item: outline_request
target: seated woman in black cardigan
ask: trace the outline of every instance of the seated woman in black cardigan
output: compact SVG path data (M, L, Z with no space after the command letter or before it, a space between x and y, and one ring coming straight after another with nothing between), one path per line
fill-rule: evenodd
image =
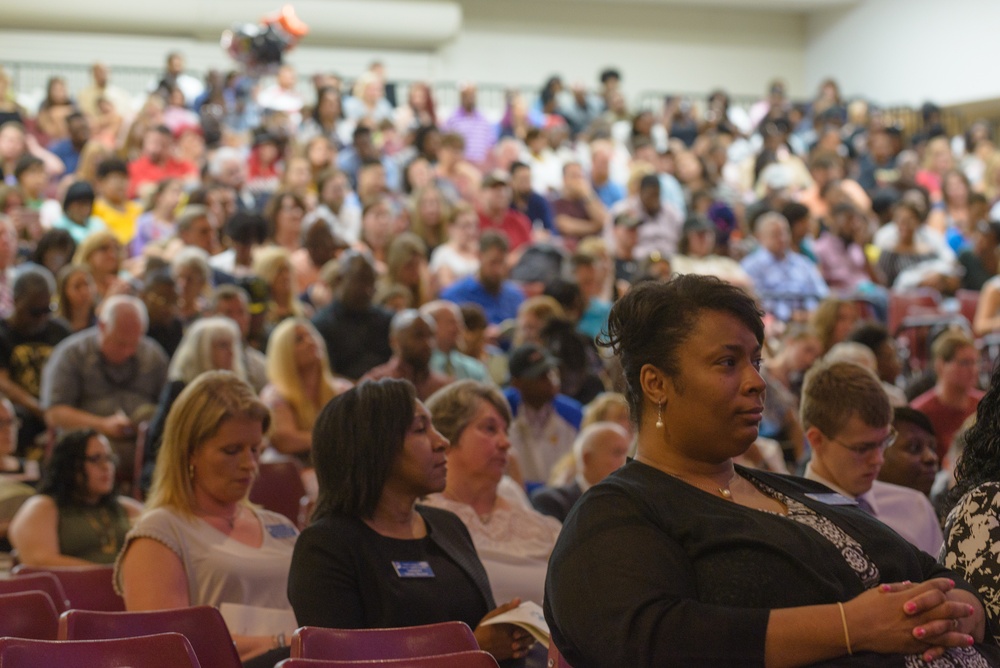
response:
M313 437L313 458L320 492L311 525L303 531L295 546L289 578L288 594L299 624L336 628L388 628L460 620L472 627L479 646L499 660L521 659L534 641L527 632L508 624L480 626L481 621L519 606L517 599L496 608L486 574L463 522L450 512L416 504L418 498L445 488L447 440L434 429L428 413L408 381L389 379L364 383L329 401L316 420Z
M997 665L997 647L983 645L984 607L967 584L857 506L856 502L812 481L746 469L732 464L757 438L766 386L759 373L763 327L757 305L742 291L713 278L687 275L666 283L646 283L636 286L612 308L606 340L621 359L633 418L638 426L638 456L586 493L570 513L550 559L544 605L553 640L573 668L617 666L794 666L816 664L894 666L956 666ZM865 407L855 395L837 398L852 405L851 430L827 428L826 438L843 440L844 456L856 456L876 471L891 433L891 406L872 373Z

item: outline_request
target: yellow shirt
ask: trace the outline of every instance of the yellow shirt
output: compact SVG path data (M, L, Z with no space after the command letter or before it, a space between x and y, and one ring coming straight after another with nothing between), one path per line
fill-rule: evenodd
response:
M136 202L130 201L126 202L123 210L118 209L102 198L97 200L94 206L93 215L101 219L122 245L128 245L136 234L136 220L142 212L142 206Z

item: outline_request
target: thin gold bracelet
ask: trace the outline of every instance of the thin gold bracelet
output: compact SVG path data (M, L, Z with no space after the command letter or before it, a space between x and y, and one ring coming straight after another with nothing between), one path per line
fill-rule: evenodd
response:
M846 617L844 606L841 602L837 602L839 609L843 627L847 652L849 656L853 655Z

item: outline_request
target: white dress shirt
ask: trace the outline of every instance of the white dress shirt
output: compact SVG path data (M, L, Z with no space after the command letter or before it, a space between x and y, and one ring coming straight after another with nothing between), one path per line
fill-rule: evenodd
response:
M936 558L943 543L943 535L935 512L927 497L918 491L910 488L875 480L871 489L860 496L872 507L874 516L895 531L912 544ZM816 481L849 498L856 499L832 482L818 475L810 462L806 467L805 478Z

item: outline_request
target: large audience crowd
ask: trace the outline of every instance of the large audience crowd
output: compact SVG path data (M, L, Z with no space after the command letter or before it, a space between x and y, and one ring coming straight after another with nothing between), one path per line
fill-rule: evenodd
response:
M74 92L53 76L37 109L26 110L0 68L0 444L7 547L29 566L116 563L116 582L130 609L232 604L291 612L233 640L247 665L274 665L296 625L398 626L461 618L500 662L544 665L544 656L518 628L480 623L527 600L545 601L556 639L580 665L607 665L657 652L597 660L586 643L602 634L561 625L545 575L562 526L582 495L634 456L682 479L676 453L657 459L657 437L679 448L690 420L661 390L685 365L672 358L676 345L697 356L692 332L733 334L753 355L721 359L721 366L751 365L763 380L740 391L761 403L748 411L757 430L732 457L747 469L805 476L801 490L775 477L730 477L720 496L763 510L802 515L820 484L896 531L923 555L893 572L913 579L941 575L926 553L964 574L984 596L987 637L1000 637L1000 610L967 551L975 523L954 517L956 469L984 389L980 338L1000 328L1000 155L985 121L949 137L937 106L925 104L920 127L902 128L869 101L845 99L831 79L807 102L792 102L778 80L756 104L739 108L719 89L701 103L669 96L658 109L629 110L618 70L606 69L592 91L549 78L535 100L511 91L501 115L479 109L475 84L462 84L457 109L442 109L428 83L395 84L379 62L347 82L329 71L314 74L308 91L288 64L268 86L236 73L191 77L180 53L170 53L161 79L136 104L101 63L92 67L92 84ZM259 459L296 462L316 509L302 536L288 519L246 504ZM681 279L657 300L699 298L667 320L650 294ZM691 413L713 421L711 392ZM935 629L932 654L958 641ZM655 381L635 365L643 358L667 376ZM910 645L874 645L875 652L920 652ZM619 477L622 490L656 481ZM662 359L647 346L665 335ZM984 640L982 618L966 637ZM716 277L689 286L681 276ZM925 310L900 312L907 299ZM880 581L870 565L865 588ZM836 655L788 654L816 661Z

